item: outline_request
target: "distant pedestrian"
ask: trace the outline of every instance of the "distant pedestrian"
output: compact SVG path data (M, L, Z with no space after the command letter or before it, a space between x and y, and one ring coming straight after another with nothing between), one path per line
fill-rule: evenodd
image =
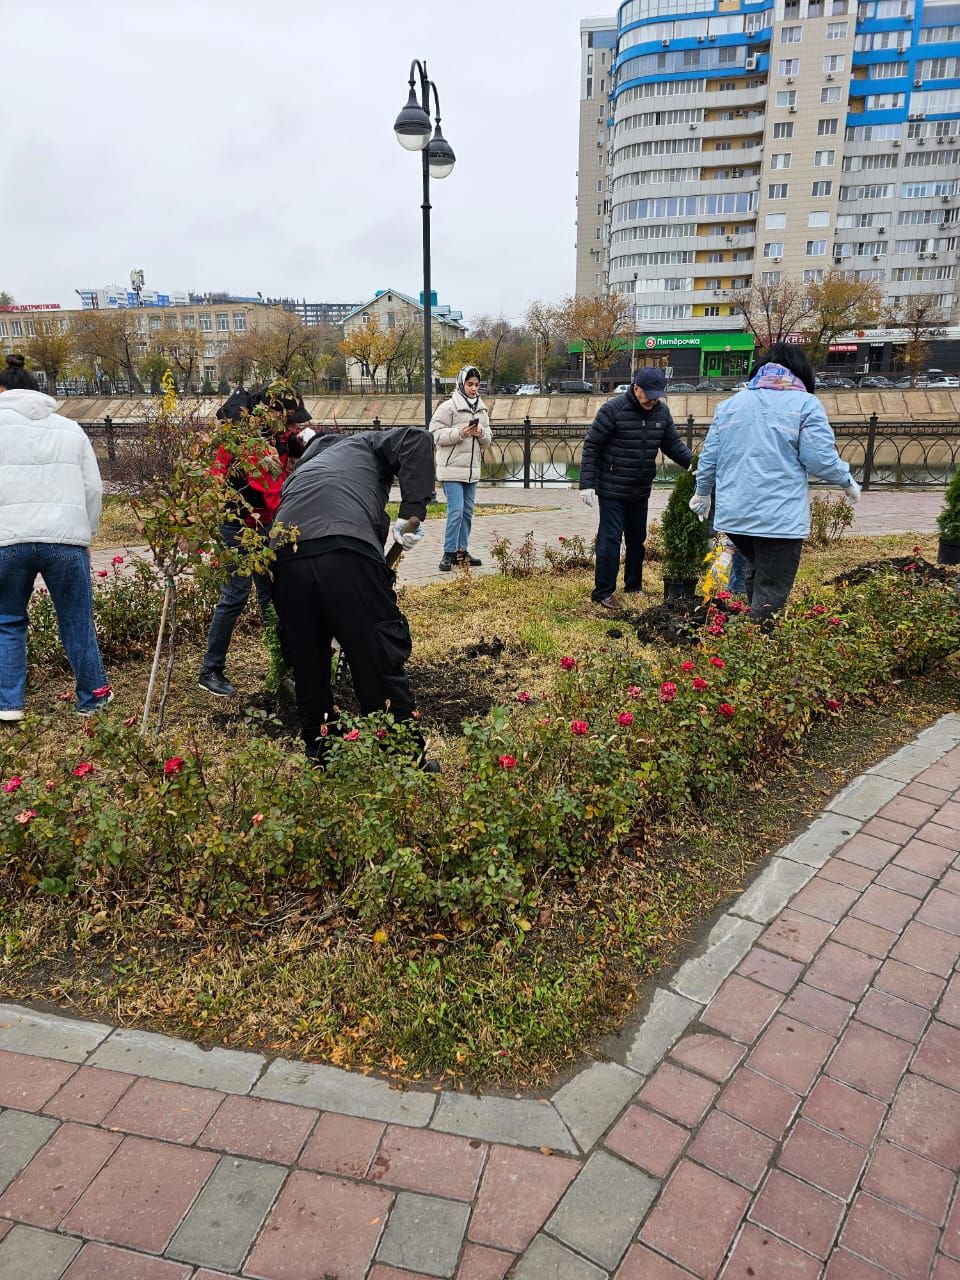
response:
M90 715L112 699L95 633L89 547L101 521L102 483L92 445L80 425L56 413L56 400L38 391L32 375L25 369L23 357L13 354L0 372L0 709L0 722L17 722L23 719L27 676L28 603L38 574L42 577L55 608L61 642L76 679L76 708L80 715Z
M663 399L666 393L666 380L660 368L638 368L628 391L607 401L599 411L584 440L579 484L583 501L590 507L599 499L599 525L596 542L594 603L613 614L622 610L615 596L622 542L626 545L624 585L625 593L641 592L649 498L657 467L657 455L659 450L684 469L689 468L693 455L677 433L670 411Z
M746 387L718 405L698 463L696 493L688 505L703 520L711 511L711 490L716 487L715 527L722 529L747 559L746 590L751 617L762 622L784 607L797 573L804 539L810 533L808 479L811 475L842 488L851 502L858 502L861 489L837 451L833 432L821 403L814 394L815 376L804 350L788 343L777 343L766 353Z
M488 411L480 396L480 371L472 366L465 366L458 374L454 394L437 408L430 422L435 447L437 479L442 483L447 504L447 517L442 558L439 565L441 571L448 572L457 564L479 567L482 560L470 555L468 548L477 487L481 474L482 450L492 442Z

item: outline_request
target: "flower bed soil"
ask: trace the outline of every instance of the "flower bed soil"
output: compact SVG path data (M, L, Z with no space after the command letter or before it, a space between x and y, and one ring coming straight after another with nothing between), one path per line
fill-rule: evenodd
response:
M954 581L960 586L960 576L956 567L931 563L919 555L909 557L903 556L865 563L857 566L829 580L828 585L856 585L881 572L898 571L915 575L929 581L945 582Z

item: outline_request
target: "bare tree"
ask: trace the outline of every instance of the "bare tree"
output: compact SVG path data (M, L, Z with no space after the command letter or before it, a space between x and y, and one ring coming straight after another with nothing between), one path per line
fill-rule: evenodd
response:
M840 271L825 272L822 281L810 283L806 288L810 309L807 322L805 348L815 369L827 360L831 343L839 336L850 331L874 326L880 317L884 294L879 285L871 281L862 281L850 278Z
M813 306L806 287L796 280L787 278L772 282L756 281L748 287L734 291L730 294L731 312L741 314L757 345L764 350L800 331L804 322L812 312Z
M939 306L930 295L914 294L896 300L884 317L886 326L905 329L908 337L902 349L902 366L911 379L911 387L915 386L917 376L927 364L929 353L929 339L938 330L942 329L947 322Z
M594 370L600 379L624 348L624 340L630 308L626 299L617 293L599 297L568 296L554 310L555 328L567 342L580 344L591 361Z

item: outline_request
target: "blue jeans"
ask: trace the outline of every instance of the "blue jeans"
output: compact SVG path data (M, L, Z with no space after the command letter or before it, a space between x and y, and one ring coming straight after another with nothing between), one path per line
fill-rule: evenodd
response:
M459 551L467 551L473 516L477 483L442 481L447 504L447 515L443 547L445 555L454 555Z
M608 499L598 496L599 512L599 526L596 540L595 583L592 599L597 603L615 593L620 561L621 542L625 541L626 549L624 576L624 589L628 592L641 590L647 520L648 496L630 502Z
M55 607L61 642L76 679L77 710L88 711L102 702L93 692L106 686L107 679L94 628L92 585L87 547L56 543L23 543L0 547L0 710L18 710L24 708L27 667L28 603L37 574L41 575Z
M727 588L731 592L735 594L745 594L748 563L745 557L738 549L734 548Z
M251 586L255 585L258 602L262 618L266 621L268 608L272 601L271 578L261 574L250 575L232 574L223 585L218 602L214 610L208 635L206 652L202 661L201 675L216 671L223 674L230 642L237 622L248 600ZM229 522L221 526L221 538L226 547L235 547L239 539L240 527L234 522Z

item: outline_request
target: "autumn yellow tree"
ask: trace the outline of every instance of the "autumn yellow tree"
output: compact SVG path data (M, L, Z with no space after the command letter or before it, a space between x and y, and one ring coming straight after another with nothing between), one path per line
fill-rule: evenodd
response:
M74 344L71 332L64 317L38 315L33 322L35 332L23 342L23 352L32 365L43 372L47 389L51 395L56 395L56 385L62 374L71 364L74 354Z
M438 367L441 374L446 377L455 377L461 368L472 365L479 369L485 374L489 368L490 346L486 339L478 337L465 337L452 342L444 348Z
M72 327L72 336L77 359L94 380L100 372L113 382L126 379L131 391L142 393L143 385L137 369L147 352L147 342L141 327L143 319L143 311L119 309L106 311L92 310L75 316Z
M880 318L883 302L883 291L877 283L849 278L842 271L830 271L825 273L821 281L808 284L806 290L809 307L805 328L806 333L805 348L813 366L817 368L827 361L831 344L840 336L851 331L874 326Z
M375 386L377 373L383 366L393 347L393 340L382 330L377 316L372 316L367 323L359 325L346 335L339 345L339 350L348 360L352 360L360 365L361 376L370 379Z
M618 294L610 294L600 297L568 296L553 311L555 329L566 342L581 345L598 376L602 376L625 347L624 335L628 329L629 304L626 298Z

